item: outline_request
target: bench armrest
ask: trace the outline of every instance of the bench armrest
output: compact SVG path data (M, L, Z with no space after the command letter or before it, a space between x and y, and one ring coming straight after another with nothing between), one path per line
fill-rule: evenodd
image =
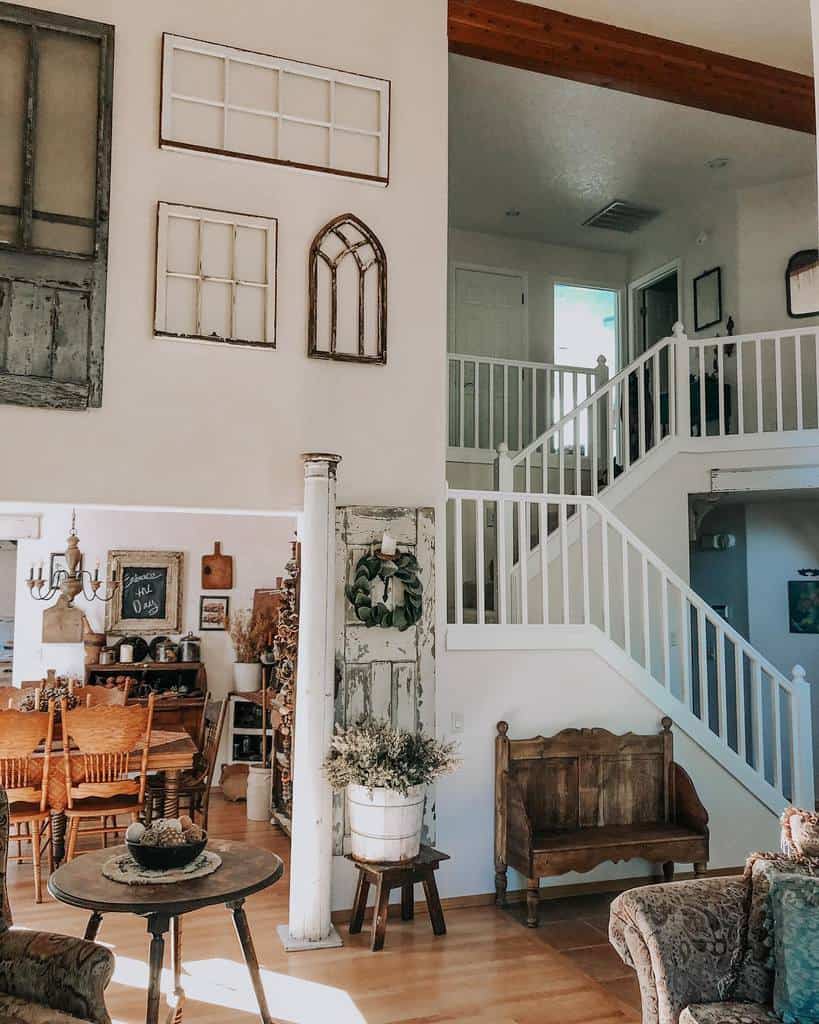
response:
M609 939L621 958L637 972L643 1004L643 1024L677 1024L680 1012L689 1004L721 1001L724 997L733 956L738 955L748 884L740 878L710 878L636 888L619 895L610 906Z
M104 991L114 972L114 956L107 948L90 941L45 932L13 929L0 933L0 991L71 1015L94 1024L111 1024L104 1000Z
M689 828L708 836L708 828L709 816L697 793L692 780L686 771L678 763L673 763L671 767L673 775L673 787L676 815L676 824Z

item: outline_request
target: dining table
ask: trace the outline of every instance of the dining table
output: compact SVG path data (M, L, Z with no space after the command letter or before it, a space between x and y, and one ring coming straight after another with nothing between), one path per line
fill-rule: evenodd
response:
M193 766L198 749L194 741L186 731L153 730L150 737L147 771L152 772L163 772L165 779L165 790L163 812L164 817L177 817L179 812L179 792L182 773ZM48 806L50 811L52 848L55 863L59 864L65 857L66 808L67 800L65 770L61 741L57 741L52 749L48 782ZM81 758L71 758L72 783L82 782L83 770ZM137 774L141 766L141 750L134 750L128 768Z

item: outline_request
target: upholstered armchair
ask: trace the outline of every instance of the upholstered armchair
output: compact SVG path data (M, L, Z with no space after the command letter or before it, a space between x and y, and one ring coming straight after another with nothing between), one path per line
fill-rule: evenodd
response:
M115 959L109 950L93 942L52 933L13 928L6 889L9 818L8 800L4 791L0 789L0 889L2 893L2 911L0 915L0 1021L9 1020L25 1024L112 1024L104 1003L104 991L113 973Z
M636 970L641 993L643 1024L770 1024L775 1021L771 1009L774 977L771 956L772 939L768 897L771 877L776 872L819 874L819 859L803 858L794 860L779 854L755 854L749 859L744 876L702 879L642 887L620 894L610 906L609 940L625 962Z

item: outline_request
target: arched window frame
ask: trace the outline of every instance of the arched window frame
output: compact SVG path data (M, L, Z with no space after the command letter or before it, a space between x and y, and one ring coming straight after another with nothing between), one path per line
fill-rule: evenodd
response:
M309 259L309 299L308 356L350 362L385 364L387 359L387 261L383 246L369 227L355 215L347 213L334 218L319 231L312 242ZM358 354L336 351L338 318L338 268L342 261L352 255L358 267ZM377 294L376 355L365 354L366 325L365 320L365 276L374 266L377 277ZM327 349L320 347L318 337L319 259L326 264L330 272L330 329ZM325 241L332 237L342 243L342 249L334 258L323 251ZM356 242L344 232L345 227L352 227L363 236ZM363 260L360 252L370 245L374 256L367 261Z

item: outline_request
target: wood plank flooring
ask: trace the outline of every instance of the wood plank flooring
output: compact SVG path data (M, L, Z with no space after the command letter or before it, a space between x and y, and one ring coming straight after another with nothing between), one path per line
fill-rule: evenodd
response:
M284 954L274 928L287 920L287 873L280 883L249 899L246 906L274 1019L285 1024L639 1024L639 996L633 973L620 961L606 940L608 896L583 896L550 901L542 906L542 927L535 931L522 926L523 906L501 912L489 906L446 911L448 935L436 938L423 911L412 923L390 918L384 952L370 953L368 933L350 937L343 925L344 949ZM192 1024L246 1024L258 1020L251 989L227 911L210 908L184 918L184 985L188 995L183 1018ZM144 922L132 916L111 916L105 918L98 940L109 944L117 956L117 971L107 993L107 1004L115 1024L144 1022L148 943ZM30 865L9 864L10 898L16 924L81 936L87 916L50 899L38 906L34 902ZM267 824L246 822L244 805L228 804L215 794L211 811L211 835L263 845L289 861L289 844L285 836ZM167 957L162 990L168 990Z

